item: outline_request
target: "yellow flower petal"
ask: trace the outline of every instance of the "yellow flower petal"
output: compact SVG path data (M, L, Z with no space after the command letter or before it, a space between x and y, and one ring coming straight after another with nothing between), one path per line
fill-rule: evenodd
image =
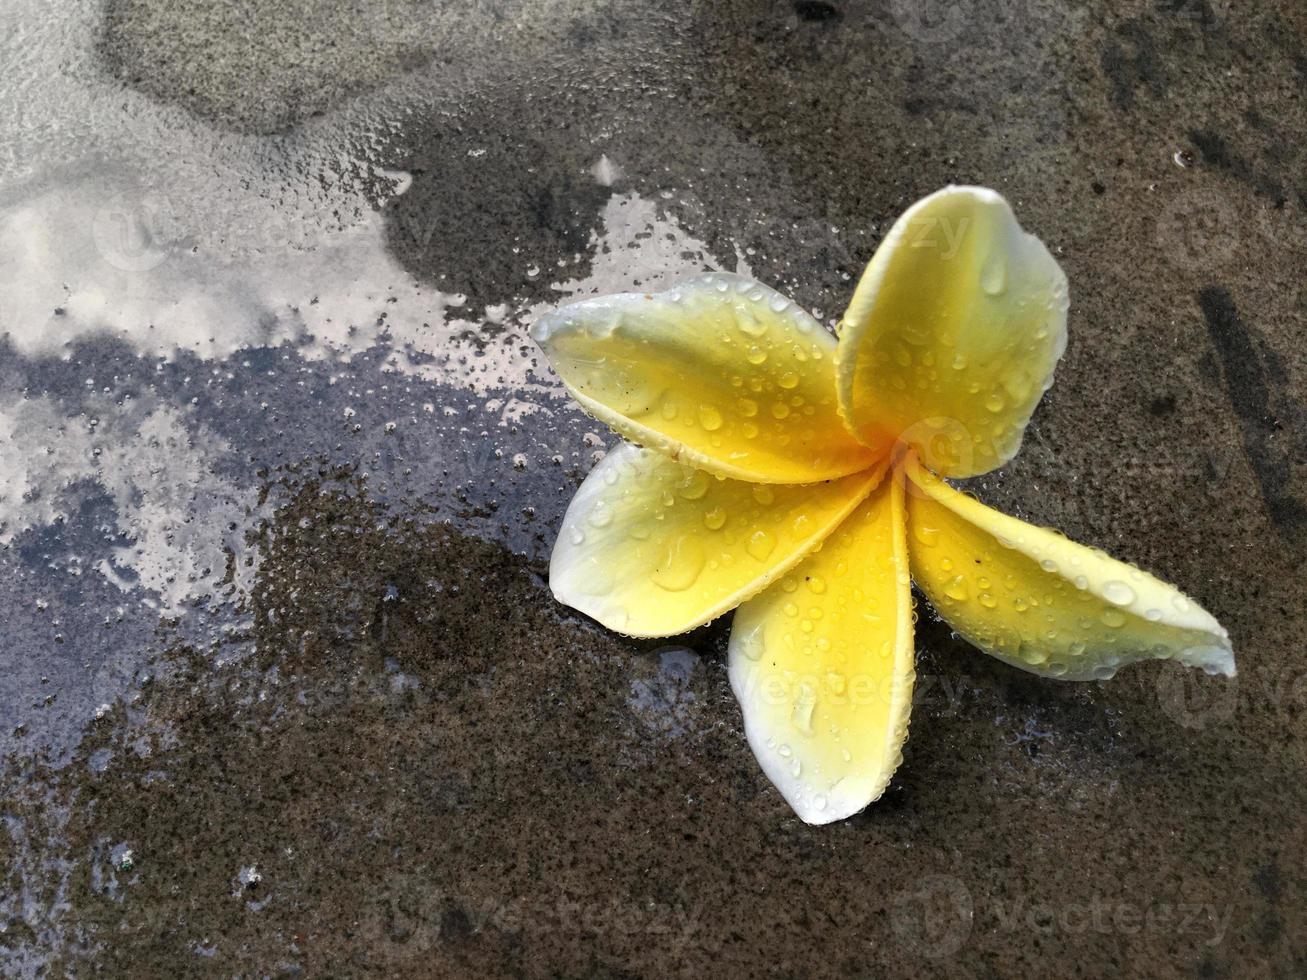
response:
M633 636L667 636L686 632L718 616L752 596L795 565L844 519L883 477L885 466L825 483L805 486L767 486L720 478L673 461L657 453L624 443L609 453L587 477L568 507L551 560L550 584L556 598L614 630Z
M946 476L965 477L990 471L1015 455L1034 407L1051 383L1054 368L1065 347L1068 300L1066 277L1042 242L1021 229L1005 200L993 190L951 186L918 202L900 217L876 252L859 283L842 323L838 357L838 383L841 408L851 427L866 444L884 453L898 441L913 447L925 465Z
M804 822L818 824L834 821L858 812L881 795L902 759L901 748L907 733L914 675L910 581L904 536L903 484L898 475L885 481L825 542L819 551L766 591L742 605L735 615L729 649L729 677L742 708L747 738L764 771Z
M871 465L877 458L846 431L838 410L834 382L835 339L811 316L771 289L739 276L718 273L702 276L663 293L615 295L587 300L547 314L530 331L581 406L625 438L721 476L764 483L810 483L855 473Z
M1050 529L1037 527L998 512L961 493L910 461L908 465L909 548L913 578L952 627L983 651L1031 673L1070 680L1107 679L1121 666L1144 658L1173 659L1212 673L1235 674L1235 664L1228 634L1209 613L1168 584L1135 567L1079 544Z

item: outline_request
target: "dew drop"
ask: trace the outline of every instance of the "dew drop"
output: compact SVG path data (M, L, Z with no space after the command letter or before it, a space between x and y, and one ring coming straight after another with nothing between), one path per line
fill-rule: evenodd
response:
M746 551L757 561L765 561L774 551L776 544L776 539L771 533L763 529L758 529L751 534L746 544Z
M694 535L681 535L669 543L663 559L651 576L651 580L658 586L666 591L675 592L683 591L691 587L698 579L706 563L706 556L702 543Z
M1110 627L1117 628L1123 626L1126 621L1125 615L1118 610L1114 609L1105 609L1101 614L1101 619L1104 624Z
M927 547L933 547L938 543L939 537L939 529L919 522L916 522L912 524L914 536L918 542Z
M677 492L686 500L698 500L705 496L709 488L711 478L701 470L695 470L683 481Z
M1007 289L1008 281L1008 265L1006 255L1001 251L996 251L989 256L980 273L980 286L987 295L994 296L1002 295Z
M956 601L965 601L968 597L968 593L964 577L960 575L956 575L945 585L944 592L946 596Z
M711 509L704 514L704 522L706 527L710 530L718 530L723 527L726 521L726 512L722 507L718 506Z
M699 408L698 416L700 424L706 431L715 431L721 428L723 422L723 418L720 412L715 407L708 405L704 405Z
M741 636L739 648L745 657L753 661L759 661L765 651L765 634L763 626L760 624Z
M747 308L739 308L737 315L737 325L740 330L749 336L760 337L768 331L768 323L754 315L752 311Z
M1134 589L1126 583L1118 580L1106 582L1103 588L1103 595L1108 601L1121 606L1128 605L1134 601L1136 597Z
M791 714L791 722L794 728L805 735L811 735L813 730L813 717L815 709L815 697L809 692L803 692L794 705Z
M1033 666L1037 666L1047 661L1048 655L1046 651L1027 642L1023 641L1018 644L1017 656L1024 662Z

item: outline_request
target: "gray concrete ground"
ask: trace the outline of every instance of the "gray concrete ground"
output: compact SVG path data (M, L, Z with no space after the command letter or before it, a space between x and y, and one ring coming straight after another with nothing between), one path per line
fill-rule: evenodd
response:
M17 4L5 13L5 156L0 161L0 611L0 972L17 976L1034 976L1289 977L1307 972L1306 731L1307 327L1307 15L1297 3L1206 0L710 3L526 0L192 3L110 0L106 6ZM904 763L884 799L856 819L819 829L800 824L753 763L725 676L725 622L668 643L623 640L551 601L543 574L563 508L609 437L569 405L524 334L532 314L579 294L661 284L701 267L746 268L830 319L891 220L914 199L952 181L994 185L1059 256L1072 284L1071 346L1020 457L973 487L988 502L1139 563L1199 598L1232 632L1241 673L1233 683L1145 664L1104 685L1041 682L974 653L921 606L917 701Z

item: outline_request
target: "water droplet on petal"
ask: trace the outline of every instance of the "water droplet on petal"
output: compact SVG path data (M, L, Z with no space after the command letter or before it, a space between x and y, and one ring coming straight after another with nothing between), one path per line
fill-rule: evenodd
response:
M932 547L938 543L939 537L939 529L917 522L912 524L914 536L923 546Z
M1117 605L1128 605L1134 601L1136 597L1134 589L1126 583L1118 580L1106 582L1103 588L1103 596L1109 601Z
M751 534L746 544L746 551L757 561L765 561L774 551L776 544L775 537L769 532L763 529L758 529Z
M737 312L737 325L741 331L751 336L760 337L768 331L768 322L757 317L748 307L738 307Z
M765 651L765 631L763 625L759 624L747 633L740 636L739 647L744 656L753 661L758 661Z
M1047 661L1048 655L1046 651L1024 641L1019 643L1017 651L1017 655L1019 659L1028 664L1035 666L1042 664Z
M700 575L706 563L706 557L703 545L696 536L687 534L679 536L669 543L662 560L651 576L651 580L662 589L674 592L683 591L693 585Z
M1101 614L1101 619L1104 624L1110 627L1117 628L1123 626L1126 621L1125 615L1116 609L1105 609Z
M678 490L680 496L688 500L698 500L705 496L710 486L710 478L707 473L696 469L685 478Z
M980 284L982 289L987 295L994 296L1002 295L1007 290L1008 276L1008 265L1006 255L1003 251L994 251L984 265L980 274Z
M708 405L704 405L699 408L698 414L700 425L707 431L714 431L721 428L723 422L723 418L720 412L715 407Z
M791 723L797 730L806 735L811 735L813 730L813 717L815 709L815 695L810 691L804 690L800 695L793 707L791 715Z

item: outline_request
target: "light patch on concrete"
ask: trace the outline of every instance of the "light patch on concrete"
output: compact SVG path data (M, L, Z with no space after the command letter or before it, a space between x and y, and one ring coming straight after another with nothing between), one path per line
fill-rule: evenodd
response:
M491 341L482 341L484 322L459 316L463 297L441 291L412 277L387 251L382 216L372 211L349 230L322 232L317 241L294 247L272 244L244 255L214 255L188 232L185 219L167 196L140 192L126 179L97 177L50 189L0 212L0 328L22 354L55 355L80 338L106 333L128 342L143 355L167 358L182 350L219 360L246 348L293 343L310 359L342 358L382 345L393 348L392 366L427 379L478 391L554 391L521 327L557 304L509 299L487 318L510 329ZM656 203L632 192L608 199L602 217L603 230L591 236L593 258L589 275L553 283L560 300L635 289L657 290L699 272L727 267L703 243L660 212ZM747 273L737 258L729 265Z
M69 521L83 502L103 492L116 510L116 540L109 557L88 563L120 590L144 589L147 603L173 616L193 597L216 594L228 587L237 595L247 594L257 568L257 555L243 545L242 534L256 508L256 492L235 485L215 471L214 461L230 452L230 447L202 427L190 424L181 410L164 405L149 409L105 403L102 412L69 417L55 401L43 396L0 406L0 544L8 545L21 533ZM232 577L225 585L230 560Z

